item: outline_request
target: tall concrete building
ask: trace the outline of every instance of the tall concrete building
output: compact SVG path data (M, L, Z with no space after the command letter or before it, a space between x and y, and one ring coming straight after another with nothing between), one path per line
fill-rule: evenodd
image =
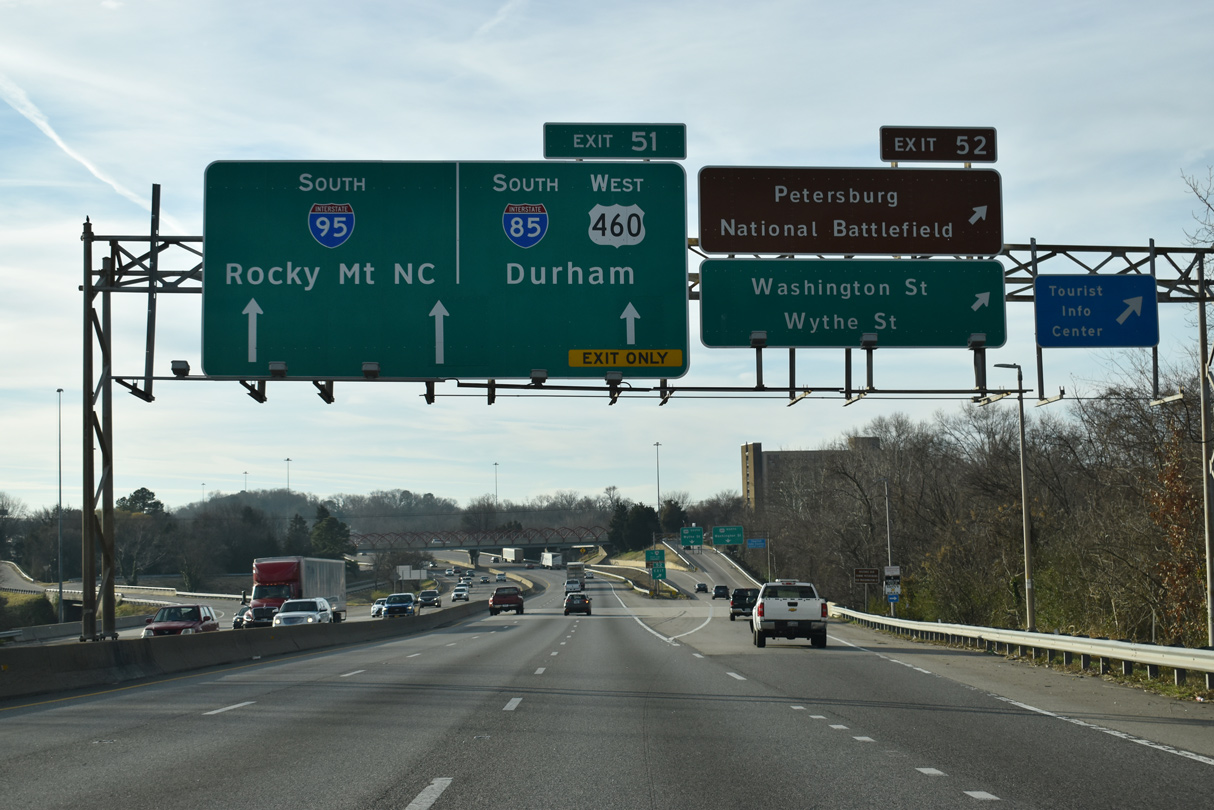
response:
M753 511L760 511L765 507L770 493L779 487L781 480L794 471L822 469L832 459L843 453L862 451L879 451L880 439L873 437L850 437L848 450L817 450L763 451L761 443L757 442L741 445L742 476L742 492L745 505Z

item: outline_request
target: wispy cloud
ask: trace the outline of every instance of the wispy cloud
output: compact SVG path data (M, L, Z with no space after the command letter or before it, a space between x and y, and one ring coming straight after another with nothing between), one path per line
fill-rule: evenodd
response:
M4 74L0 72L0 98L33 124L68 156L79 163L100 181L108 185L121 196L146 210L151 210L147 198L132 191L104 172L83 155L69 146L54 129L47 118L29 98L22 88L15 83ZM179 233L186 233L182 226L170 217L162 213L161 220L168 226Z

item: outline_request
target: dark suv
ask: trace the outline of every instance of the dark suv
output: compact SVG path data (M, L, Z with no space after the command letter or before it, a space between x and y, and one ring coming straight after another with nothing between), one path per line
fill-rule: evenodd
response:
M712 600L719 598L730 599L730 592L728 586L724 585L717 585L713 587Z
M759 590L758 588L739 588L734 590L731 596L730 609L730 620L733 621L739 616L747 617L750 616L756 603Z

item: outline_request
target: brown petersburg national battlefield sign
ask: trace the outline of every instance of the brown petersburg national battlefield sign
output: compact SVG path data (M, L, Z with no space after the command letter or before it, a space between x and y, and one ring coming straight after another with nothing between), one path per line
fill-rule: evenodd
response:
M992 169L744 167L707 167L699 172L700 247L710 253L776 253L834 255L911 255L995 256L1003 249L1000 175Z

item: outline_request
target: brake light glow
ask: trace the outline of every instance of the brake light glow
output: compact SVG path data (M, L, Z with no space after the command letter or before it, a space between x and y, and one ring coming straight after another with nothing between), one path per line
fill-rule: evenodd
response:
M761 601L756 605L757 614L759 618L764 618L764 605Z

